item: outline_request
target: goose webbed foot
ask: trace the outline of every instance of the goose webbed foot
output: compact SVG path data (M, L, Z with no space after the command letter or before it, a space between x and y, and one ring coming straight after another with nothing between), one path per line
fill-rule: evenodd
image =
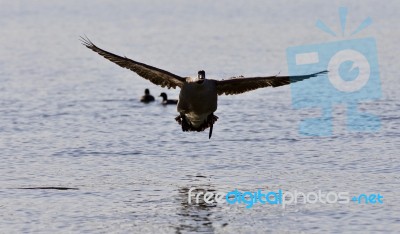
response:
M190 131L191 127L192 126L188 123L187 119L186 119L184 114L182 114L178 115L175 119L181 126L182 127L182 131Z

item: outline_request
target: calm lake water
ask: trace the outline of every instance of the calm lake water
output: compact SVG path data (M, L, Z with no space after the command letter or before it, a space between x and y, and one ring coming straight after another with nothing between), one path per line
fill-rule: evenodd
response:
M1 1L0 6L0 233L188 233L192 232L219 233L309 233L400 232L400 207L397 199L400 194L400 120L398 53L400 6L399 1L343 1L332 3L317 1L276 1L272 4L261 1L155 1L70 1L64 3L51 1ZM290 87L263 89L236 96L221 96L216 114L219 118L214 128L213 137L209 141L208 132L184 134L173 118L177 115L175 106L161 106L159 92L166 92L172 99L178 96L179 90L164 90L130 72L115 65L82 46L78 39L85 34L101 48L162 68L182 76L194 76L203 68L209 77L219 79L242 75L246 76L288 74L286 49L291 46L329 42L352 38L374 37L377 45L382 93L382 99L362 104L360 108L381 117L380 131L369 133L348 132L345 127L345 105L335 106L333 113L334 132L331 137L308 137L298 133L299 122L311 112L292 108ZM272 191L335 192L345 191L352 195L364 194L383 194L383 204L321 204L262 205L258 204L247 210L244 204L188 204L188 189L193 188L216 192L243 191ZM374 23L353 37L342 37L338 9L342 6L348 6L347 29L354 29L369 15ZM138 101L146 87L159 99L154 103L146 105ZM315 23L320 18L339 36L334 37L316 28ZM72 188L68 190L46 189L20 189L40 187Z

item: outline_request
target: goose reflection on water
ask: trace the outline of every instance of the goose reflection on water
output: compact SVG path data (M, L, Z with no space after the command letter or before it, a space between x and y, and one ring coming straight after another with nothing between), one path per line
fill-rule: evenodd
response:
M176 228L176 233L189 232L199 232L214 233L214 228L212 220L210 219L213 213L213 211L216 207L216 203L208 204L204 201L204 197L200 196L199 203L197 204L193 202L190 205L188 202L188 197L189 187L184 187L178 189L179 195L180 208L178 211L178 216L180 216L180 224ZM195 194L216 191L208 185L199 186L197 185L195 190L191 192Z
M176 227L176 233L198 232L211 233L215 233L215 228L219 228L221 224L221 218L215 215L218 211L218 207L216 202L210 203L206 203L204 200L204 193L209 192L215 193L216 189L213 188L213 186L206 182L201 182L201 180L208 179L207 177L198 175L190 179L192 183L188 186L178 188L178 199L177 199L180 204L177 214L179 217L180 222ZM192 200L189 205L188 199L188 195L191 188L196 188L191 190L191 194L193 194ZM198 203L195 201L196 195L202 193L199 197L199 202ZM225 222L222 226L223 227L227 225Z

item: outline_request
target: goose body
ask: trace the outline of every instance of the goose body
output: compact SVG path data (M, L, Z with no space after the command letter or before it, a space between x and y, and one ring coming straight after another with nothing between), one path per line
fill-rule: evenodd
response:
M193 126L194 130L198 129L206 122L209 115L213 113L217 110L217 101L218 97L217 93L216 82L213 80L204 79L204 82L197 82L200 80L188 78L186 83L182 87L179 97L179 101L178 103L177 110L181 115L184 114L188 122Z
M126 68L136 73L140 76L161 87L174 88L181 88L177 108L179 114L175 119L181 126L183 131L203 131L210 127L209 138L211 138L213 126L218 117L213 114L217 109L217 104L218 96L223 94L228 95L238 94L266 87L277 87L304 80L324 74L328 71L323 71L305 75L293 76L279 76L253 77L247 78L243 77L220 80L206 79L204 70L198 71L198 78L182 77L161 69L123 57L117 55L101 49L95 45L87 38L81 37L82 43L88 48L121 67Z

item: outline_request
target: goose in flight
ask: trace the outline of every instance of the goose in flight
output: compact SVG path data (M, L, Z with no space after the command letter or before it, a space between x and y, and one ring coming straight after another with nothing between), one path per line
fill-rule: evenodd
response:
M166 93L162 92L160 95L160 97L164 98L163 99L162 104L164 105L168 105L172 104L176 105L178 102L178 100L172 99L168 99L168 97Z
M248 78L242 77L223 80L206 79L205 70L198 71L198 78L182 77L161 69L114 54L104 50L98 47L87 38L80 37L83 45L112 62L124 68L131 70L154 84L169 88L181 88L178 101L177 110L179 114L175 119L181 126L183 131L195 131L200 132L210 127L209 138L211 138L214 123L219 119L213 114L217 109L217 99L218 95L231 95L238 94L266 87L277 87L300 81L327 73L327 71L322 71L307 75L291 76L282 76L252 77Z

